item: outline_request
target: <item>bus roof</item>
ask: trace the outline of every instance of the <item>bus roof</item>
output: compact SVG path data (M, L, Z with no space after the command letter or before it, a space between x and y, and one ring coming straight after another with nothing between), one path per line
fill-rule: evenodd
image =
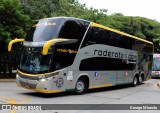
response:
M153 43L149 41L145 40L135 36L125 33L121 31L119 31L115 29L110 28L96 23L88 21L83 19L72 17L52 17L48 18L43 18L46 19L50 19L57 18L61 18L62 20L62 18L66 20L79 20L83 21L90 22L90 26L93 26L105 29L119 34L127 36L131 38L132 38L145 42L153 45Z
M119 34L127 36L131 38L132 38L145 42L153 45L153 43L151 42L137 37L123 32L110 28L102 25L91 22L90 26L93 26L105 29Z
M51 19L58 18L56 19L60 18L59 19L72 20L79 20L89 22L91 22L83 19L72 17L65 17L61 16L63 17L56 17L44 18L41 19ZM40 20L40 19L39 18L39 20Z

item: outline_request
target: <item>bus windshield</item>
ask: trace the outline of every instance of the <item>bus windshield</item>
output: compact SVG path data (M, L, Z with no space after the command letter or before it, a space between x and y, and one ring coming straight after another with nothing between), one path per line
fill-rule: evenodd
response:
M38 21L37 21L34 23L29 31L26 36L25 41L34 42L41 42L50 40L58 37L59 32L61 28L64 23L65 20L63 18L59 19L61 18L53 18L51 19L42 19Z
M50 49L47 55L42 55L41 50L42 52L42 48L38 47L25 47L23 50L22 54L21 55L19 69L25 72L31 73L35 72L33 73L41 73L48 72L50 69L51 64L51 60L53 52L52 50L52 52L50 51L54 48L50 48Z
M153 63L152 70L155 71L160 71L160 57L154 57L153 59Z
M18 67L22 72L33 74L39 74L51 72L70 66L73 62L76 54L77 52L78 51L74 49L77 44L78 43L75 43L71 44L67 44L55 45L51 46L49 50L47 55L42 55L42 47L25 47L24 45L20 59L20 63Z

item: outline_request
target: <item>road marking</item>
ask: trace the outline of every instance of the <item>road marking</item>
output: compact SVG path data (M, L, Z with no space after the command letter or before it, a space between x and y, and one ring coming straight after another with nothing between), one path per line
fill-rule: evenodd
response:
M17 104L23 104L32 98L30 97L26 97L28 98L25 98L21 101Z
M15 82L17 80L13 79L0 79L0 82Z
M16 104L16 99L7 99L4 101L8 104ZM16 113L16 110L11 110L10 113Z
M16 99L12 98L4 98L0 97L0 100L4 101L6 103L11 105L14 104L23 104L29 100L31 99L31 97L27 97L18 102ZM16 110L11 110L10 113L16 113Z

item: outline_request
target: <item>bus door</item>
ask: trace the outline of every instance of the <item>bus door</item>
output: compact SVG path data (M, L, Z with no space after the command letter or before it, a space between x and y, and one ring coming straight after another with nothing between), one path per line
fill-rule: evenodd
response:
M124 71L117 71L116 82L116 84L123 84L124 82L124 78L125 76Z
M117 78L116 76L117 82L115 83L120 84L127 83L131 82L131 78L132 78L133 71L127 70L123 70L121 71L117 71Z
M133 70L135 63L129 60L123 59L119 59L119 61L117 63L117 71L116 82L117 84L121 84L131 82L133 73Z

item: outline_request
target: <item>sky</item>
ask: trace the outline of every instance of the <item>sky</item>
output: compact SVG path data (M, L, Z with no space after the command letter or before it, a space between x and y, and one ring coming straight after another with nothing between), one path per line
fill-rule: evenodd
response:
M107 9L108 11L108 13L106 14L110 15L114 13L121 13L125 16L136 16L145 17L151 19L153 19L160 22L160 0L79 0L79 3L83 4L87 4L86 5L88 8L93 7L95 9Z

